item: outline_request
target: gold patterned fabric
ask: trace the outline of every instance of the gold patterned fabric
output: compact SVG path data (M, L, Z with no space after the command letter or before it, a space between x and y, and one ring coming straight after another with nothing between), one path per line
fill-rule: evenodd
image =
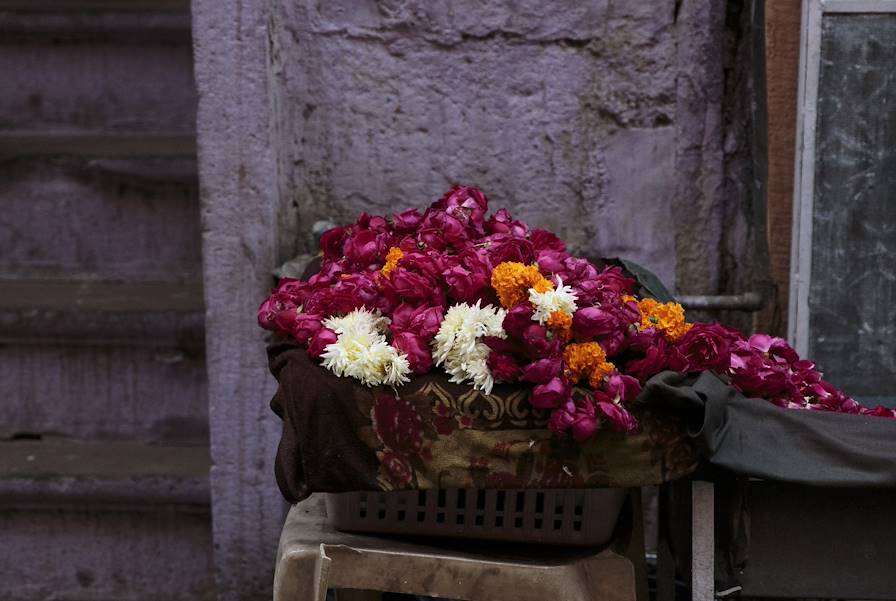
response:
M634 412L641 424L640 433L629 435L604 429L583 445L568 439L559 439L546 429L547 414L528 405L528 387L496 386L489 396L466 385L450 383L444 373L422 375L396 390L386 387L367 388L350 379L336 377L313 361L301 347L284 340L269 347L270 366L280 385L271 406L283 420L283 431L275 465L278 483L287 499L295 502L317 491L386 490L448 488L560 488L627 487L657 484L689 475L698 466L698 457L677 416L660 406L635 406Z

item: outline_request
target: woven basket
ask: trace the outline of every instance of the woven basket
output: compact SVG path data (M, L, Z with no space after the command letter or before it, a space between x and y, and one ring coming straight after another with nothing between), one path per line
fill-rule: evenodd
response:
M439 536L503 541L584 546L599 546L607 544L610 540L627 493L625 488L578 490L503 490L447 489L391 492L353 492L326 495L326 505L329 522L341 531L407 535Z

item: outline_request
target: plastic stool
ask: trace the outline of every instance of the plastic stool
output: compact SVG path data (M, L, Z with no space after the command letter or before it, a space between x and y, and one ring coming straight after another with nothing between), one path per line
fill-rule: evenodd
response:
M338 532L326 523L322 496L316 495L290 509L281 535L274 582L274 601L325 601L327 588L346 589L343 599L375 599L360 590L383 591L477 601L593 601L597 600L646 601L647 595L642 523L639 491L634 489L617 526L613 544L603 549L578 549L519 543L512 545L444 539L389 538Z

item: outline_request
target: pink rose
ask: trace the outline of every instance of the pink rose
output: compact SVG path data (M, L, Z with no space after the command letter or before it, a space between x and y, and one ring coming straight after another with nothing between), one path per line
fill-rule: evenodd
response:
M573 334L577 339L582 340L608 335L620 327L615 315L598 307L584 307L577 310L573 317Z
M448 293L454 299L460 302L474 303L476 301L492 294L490 284L491 270L488 262L485 257L472 250L466 250L455 257L456 262L441 273L448 287Z
M629 434L636 433L639 429L639 425L636 419L623 407L615 403L603 400L596 402L597 407L600 412L606 419L614 430Z
M351 226L337 227L327 230L321 237L320 244L325 258L334 261L341 259L344 255L343 250L343 245L346 238L352 230Z
M729 368L732 343L742 338L741 334L736 330L717 324L696 323L676 344L687 361L691 371L712 370L721 374L726 373Z
M859 414L871 416L892 418L896 417L893 410L883 406L878 406L872 409L867 408L863 408Z
M541 409L551 409L557 407L569 398L572 388L559 377L555 377L545 384L538 385L534 387L530 396L530 404L534 407Z
M422 217L416 209L409 209L401 213L393 215L393 224L396 231L403 233L413 233L419 226L422 221Z
M575 441L581 443L586 441L592 437L598 431L600 424L599 420L596 414L593 399L587 396L576 403L576 409L570 429L571 435Z
M479 190L473 187L454 185L434 206L442 209L448 214L464 223L469 222L481 231L488 205L486 196Z
M429 339L437 333L443 319L444 311L442 306L427 307L422 305L417 307L402 303L393 311L390 329L394 333L408 332Z
M335 332L328 328L322 327L312 337L308 347L308 355L314 358L319 358L325 351L327 346L336 342L338 338Z
M528 264L534 260L534 255L531 242L525 238L515 237L510 234L495 234L486 239L486 250L489 260L492 265L510 261Z
M360 269L365 269L377 262L380 256L385 249L381 248L378 236L374 231L368 230L363 230L355 233L346 240L343 245L343 253L350 263Z
M506 314L502 324L503 328L508 335L514 338L522 338L525 330L533 323L532 318L534 311L529 303L524 303L510 309Z
M400 333L394 336L391 344L400 352L406 354L411 371L418 374L422 374L428 372L432 366L432 356L430 348L425 339L408 331Z
M558 250L545 250L538 253L537 262L540 272L551 276L565 272L565 261L570 256L567 252Z
M566 253L566 246L562 239L561 239L551 232L541 229L531 229L530 241L535 252L540 254L545 251L552 251L562 253Z
M686 361L678 349L671 345L661 336L653 336L651 344L648 344L645 356L641 359L629 362L625 369L625 372L643 382L660 372L665 370L680 371L685 371L687 366Z
M485 224L485 230L491 234L504 233L509 234L515 237L522 238L526 236L529 230L527 225L520 221L514 221L506 209L502 208L497 211Z
M575 420L575 414L576 410L574 401L570 398L563 403L552 412L548 424L548 429L556 435L565 435Z
M607 379L604 390L611 400L617 398L623 403L633 400L640 393L641 389L640 383L634 377L617 373L613 373Z
M488 357L487 362L488 369L496 379L506 383L515 382L520 372L520 367L511 355L499 352L491 351Z
M322 315L316 314L298 313L293 323L291 333L294 338L299 342L306 345L312 337L323 327L321 323Z
M524 367L520 378L521 380L538 384L545 383L559 376L561 371L562 362L560 356L554 356L537 360Z
M560 346L560 341L557 339L549 339L547 328L536 323L533 323L524 329L522 336L523 343L527 352L533 357L545 357L559 354Z

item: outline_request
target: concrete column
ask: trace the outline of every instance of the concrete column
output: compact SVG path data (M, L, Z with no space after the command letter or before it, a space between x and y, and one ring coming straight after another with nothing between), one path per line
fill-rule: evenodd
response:
M277 540L286 513L273 477L273 461L280 423L267 406L275 385L266 368L264 335L255 322L255 311L272 284L270 270L278 263L278 203L275 182L274 154L270 140L266 39L266 3L235 0L195 0L192 4L196 77L199 94L198 131L206 318L206 330L212 469L213 532L218 593L220 600L270 599Z

